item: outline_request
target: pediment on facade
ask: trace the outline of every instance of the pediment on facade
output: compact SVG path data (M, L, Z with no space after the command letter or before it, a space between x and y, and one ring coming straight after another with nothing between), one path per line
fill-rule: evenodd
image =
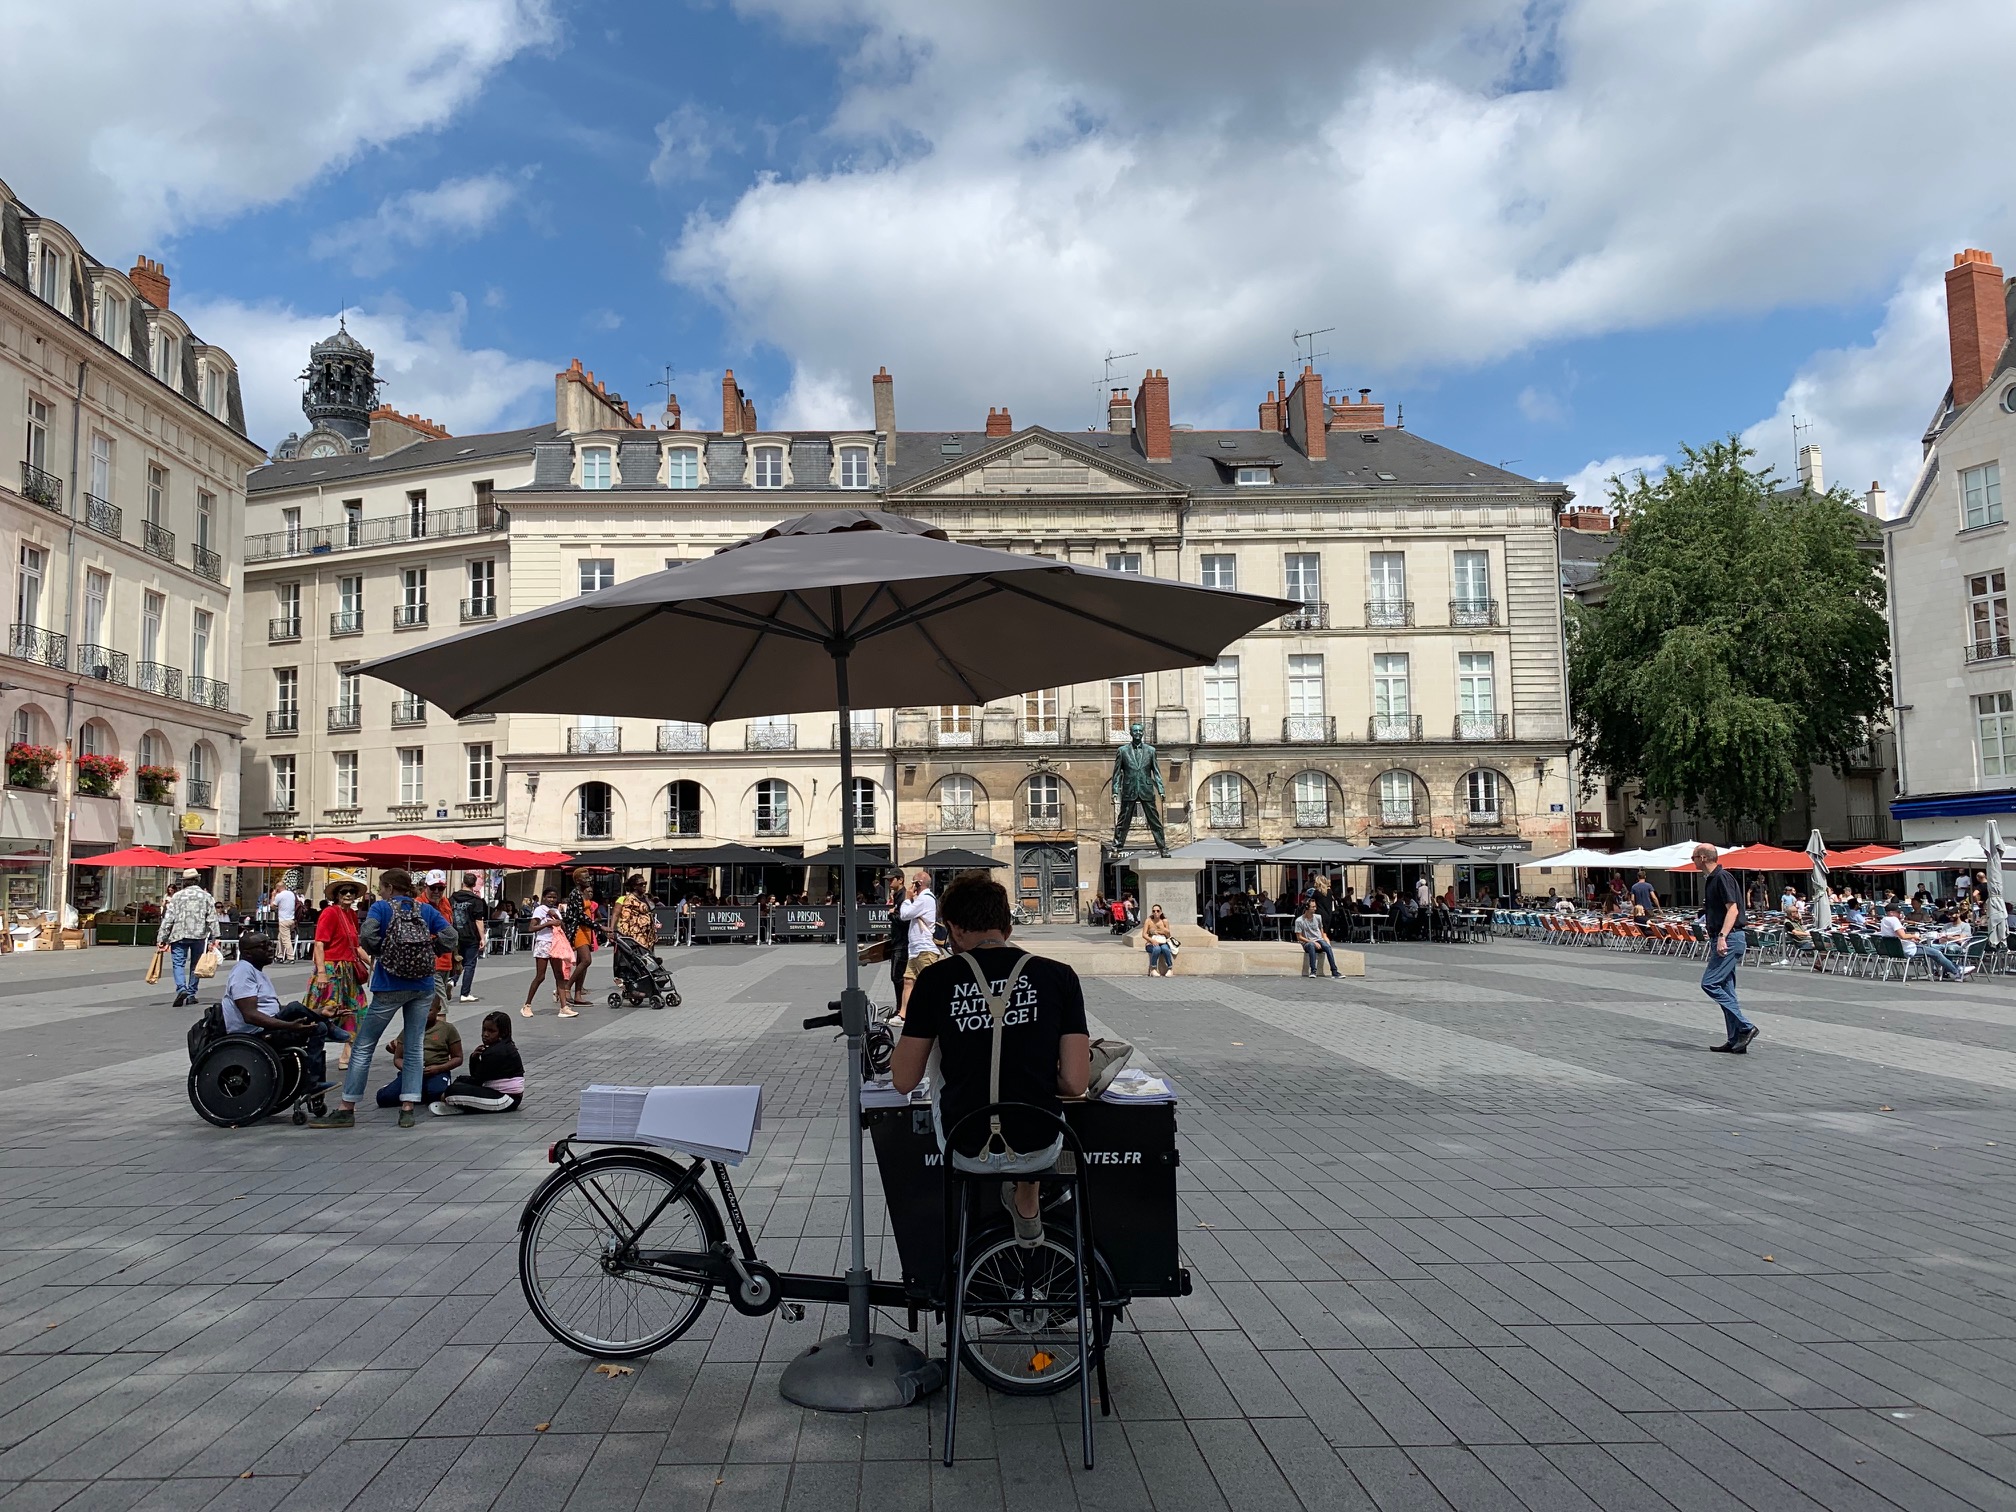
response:
M956 458L946 458L942 466L890 489L891 499L906 498L1048 495L1100 495L1179 492L1172 480L1132 461L1130 440L1122 436L1110 436L1110 449L1031 426Z

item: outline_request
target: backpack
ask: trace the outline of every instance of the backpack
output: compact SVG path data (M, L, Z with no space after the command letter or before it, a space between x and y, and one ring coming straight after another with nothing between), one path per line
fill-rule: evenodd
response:
M409 981L432 980L437 955L433 932L429 929L419 906L409 901L403 907L395 902L393 916L385 930L377 962L389 976Z
M195 1064L210 1046L227 1034L221 1003L213 1003L206 1006L202 1015L191 1024L187 1032L187 1043L191 1064Z

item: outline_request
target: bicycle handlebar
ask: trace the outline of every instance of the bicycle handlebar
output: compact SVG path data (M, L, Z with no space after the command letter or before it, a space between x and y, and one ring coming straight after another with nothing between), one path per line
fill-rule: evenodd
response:
M803 1028L807 1031L827 1027L842 1027L842 1016L837 1012L824 1015L808 1018L803 1021Z

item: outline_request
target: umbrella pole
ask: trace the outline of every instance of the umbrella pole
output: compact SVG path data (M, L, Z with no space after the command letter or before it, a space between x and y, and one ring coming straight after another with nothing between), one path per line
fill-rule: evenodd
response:
M866 1255L861 1059L870 1003L860 984L856 906L844 895L855 879L856 830L852 796L853 760L847 642L829 644L834 659L839 733L842 834L842 930L845 986L839 1002L848 1064L849 1217L851 1234L851 1264L847 1274L849 1325L846 1335L822 1340L791 1360L780 1380L780 1395L801 1406L824 1411L863 1412L903 1407L935 1389L942 1377L941 1368L908 1340L871 1335L870 1276Z

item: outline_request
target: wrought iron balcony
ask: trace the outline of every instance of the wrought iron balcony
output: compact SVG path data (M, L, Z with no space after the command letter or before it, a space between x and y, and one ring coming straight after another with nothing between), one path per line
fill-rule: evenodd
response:
M1452 738L1461 741L1484 741L1510 739L1510 714L1458 714L1455 719Z
M1328 802L1293 802L1292 807L1292 820L1294 827L1302 829L1328 829L1331 823L1331 809Z
M98 644L83 643L78 648L76 669L80 675L119 686L127 686L129 679L129 663L127 654Z
M299 527L247 537L244 560L250 562L368 548L420 539L439 539L499 532L508 529L509 513L489 501L458 509L431 509L417 518L411 511L367 520L349 520L327 527Z
M1024 815L1024 829L1033 832L1053 832L1060 831L1065 827L1061 808L1030 808Z
M788 836L791 831L791 817L788 809L778 809L767 812L758 812L754 818L754 830L757 835L767 837L777 837Z
M123 512L116 506L101 497L87 493L84 497L84 523L86 527L102 534L115 538L121 537L123 532Z
M769 723L752 723L745 727L745 750L791 750L797 748L797 726L792 722Z
M1326 601L1304 601L1297 610L1282 616L1278 623L1278 628L1285 631L1306 631L1327 629L1329 625L1329 609Z
M576 754L619 754L622 747L621 728L585 727L576 726L566 731L566 751Z
M138 689L166 697L180 699L182 695L182 674L180 670L157 662L144 660L135 665L135 685Z
M1491 599L1464 599L1449 601L1450 625L1460 627L1478 627L1495 626L1498 622L1498 602Z
M187 701L202 706L222 710L228 709L230 684L226 681L191 675L187 680Z
M1970 663L2010 657L2012 653L2012 639L2007 636L1978 636L1966 647L1966 660Z
M290 617L280 617L269 619L268 636L270 645L298 641L301 636L301 621L298 615Z
M881 723L872 721L853 721L848 726L852 748L857 751L882 749L883 735ZM840 742L841 726L837 721L832 728L831 746L837 750Z
M1495 807L1472 806L1466 810L1466 825L1471 828L1498 828L1502 821L1501 810Z
M143 550L160 559L171 562L175 561L175 537L173 532L154 522L143 522Z
M192 778L185 781L185 798L190 806L198 808L209 808L215 806L215 786L212 781Z
M191 544L191 567L199 575L215 582L222 582L222 560L219 554L214 551L201 546Z
M1207 716L1200 717L1197 727L1197 739L1199 744L1247 744L1250 739L1250 718L1243 716Z
M1411 626L1414 622L1414 604L1410 601L1375 599L1367 601L1365 606L1366 624L1369 628L1395 628Z
M342 733L358 731L361 726L361 703L349 702L327 707L327 729L331 733Z
M266 730L269 735L294 735L299 733L299 710L294 708L269 710L266 715Z
M1292 714L1284 717L1282 739L1290 743L1326 743L1335 740L1335 717L1325 714Z
M428 623L428 606L425 602L398 604L394 610L394 629L404 629L425 627Z
M659 723L656 735L656 747L659 752L703 751L708 748L708 728L705 724L676 721Z
M30 502L60 513L62 509L62 481L56 476L23 460L21 464L21 494Z
M971 832L975 825L975 807L970 804L940 804L939 828L946 831Z
M665 832L668 837L685 837L698 836L701 832L700 813L698 809L674 809L668 811Z
M420 726L427 722L427 706L424 700L405 695L392 701L391 709L391 724L394 728Z
M1420 741L1423 737L1423 717L1418 715L1375 715L1368 722L1368 740L1377 742L1396 741Z
M14 657L54 667L66 667L69 659L69 641L66 635L46 630L34 625L17 623L11 626L8 646L9 654Z
M1205 810L1207 828L1221 830L1244 829L1248 823L1246 806L1242 803L1207 803Z
M473 623L494 620L497 616L497 600L493 597L467 598L460 601L460 618L463 623Z
M1411 827L1417 823L1417 810L1413 804L1400 804L1380 803L1377 816L1380 826L1386 828L1398 828Z
M330 635L335 636L344 636L362 634L364 629L364 616L361 609L340 609L331 613L330 620Z

